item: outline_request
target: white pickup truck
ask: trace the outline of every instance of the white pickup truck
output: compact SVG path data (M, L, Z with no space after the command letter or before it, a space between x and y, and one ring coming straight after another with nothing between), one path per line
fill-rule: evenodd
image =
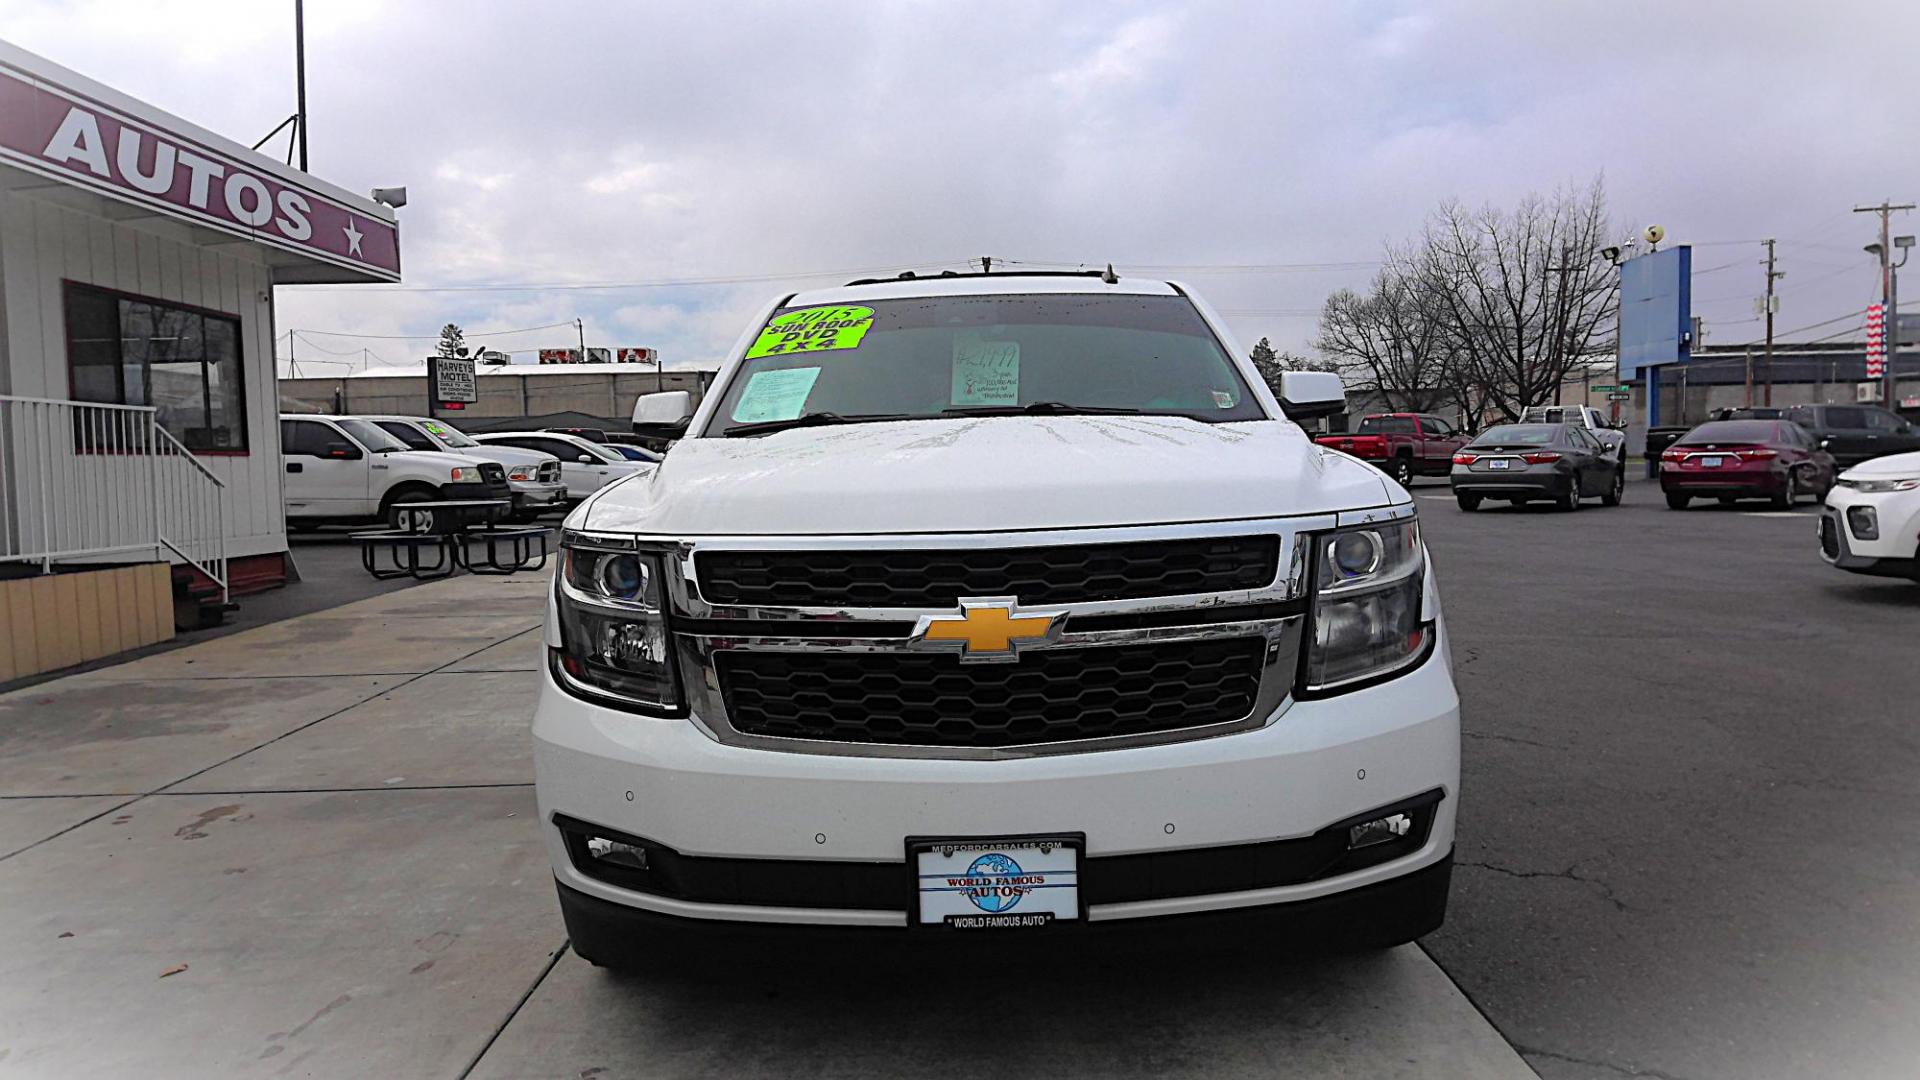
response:
M1619 459L1626 440L1625 432L1610 424L1604 414L1590 406L1559 406L1542 405L1525 408L1518 423L1567 423L1581 427L1601 442L1615 459Z
M511 505L511 490L502 464L448 453L415 451L367 419L314 414L281 416L284 501L289 527L301 532L331 522L381 520L397 528L397 507L410 502L477 499L500 500L502 517Z
M1439 926L1446 908L1459 789L1459 716L1438 592L1409 493L1364 463L1316 446L1293 420L1345 407L1337 375L1288 372L1276 400L1217 315L1181 285L1103 274L904 277L782 297L738 341L697 412L682 392L641 398L635 427L687 429L655 472L606 489L569 514L544 631L548 651L533 728L538 809L573 949L596 965L669 963L684 942L828 929L924 937L968 933L1090 934L1163 924L1233 928L1243 949L1330 942L1371 949L1411 940Z

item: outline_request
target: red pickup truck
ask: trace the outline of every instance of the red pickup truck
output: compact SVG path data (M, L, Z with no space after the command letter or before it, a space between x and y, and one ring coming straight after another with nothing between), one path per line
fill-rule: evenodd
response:
M1365 460L1393 477L1406 487L1416 475L1443 476L1450 474L1453 454L1469 442L1468 437L1443 418L1427 414L1391 413L1368 415L1361 420L1355 432L1320 436L1315 442Z

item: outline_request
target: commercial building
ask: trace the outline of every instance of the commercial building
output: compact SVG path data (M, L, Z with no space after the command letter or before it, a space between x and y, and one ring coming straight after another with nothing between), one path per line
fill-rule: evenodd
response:
M458 412L441 412L441 418L467 433L538 429L548 427L597 427L612 431L629 431L634 403L639 396L662 390L689 390L698 403L716 372L703 369L660 369L650 364L612 363L598 364L477 366L476 377L477 400ZM280 385L282 411L336 414L426 414L428 397L424 360L419 370L387 368L338 377L283 379Z
M59 667L173 633L175 604L185 619L234 595L284 582L287 562L274 354L274 285L399 281L399 233L392 210L305 174L24 50L0 41L0 643L0 680ZM101 567L164 568L123 589Z

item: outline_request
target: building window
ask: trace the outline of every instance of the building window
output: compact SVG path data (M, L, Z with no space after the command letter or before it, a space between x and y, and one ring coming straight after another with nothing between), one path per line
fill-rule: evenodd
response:
M78 401L155 407L159 425L192 451L234 452L248 449L239 318L68 282L65 295L66 325L73 398Z

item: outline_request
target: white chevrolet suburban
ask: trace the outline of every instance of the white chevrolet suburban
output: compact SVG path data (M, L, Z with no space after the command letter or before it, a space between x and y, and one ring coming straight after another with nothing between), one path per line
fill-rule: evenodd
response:
M641 399L635 418L685 422L686 434L655 472L603 490L569 515L544 632L548 653L533 730L539 815L573 949L596 965L638 966L697 934L805 936L805 929L925 936L1018 929L1045 936L1229 923L1255 941L1390 946L1432 931L1445 915L1459 787L1458 707L1434 577L1409 493L1358 461L1316 446L1293 420L1344 407L1336 375L1288 373L1277 401L1213 311L1180 285L1106 274L909 276L787 296L766 310L734 348L697 412L680 393Z

